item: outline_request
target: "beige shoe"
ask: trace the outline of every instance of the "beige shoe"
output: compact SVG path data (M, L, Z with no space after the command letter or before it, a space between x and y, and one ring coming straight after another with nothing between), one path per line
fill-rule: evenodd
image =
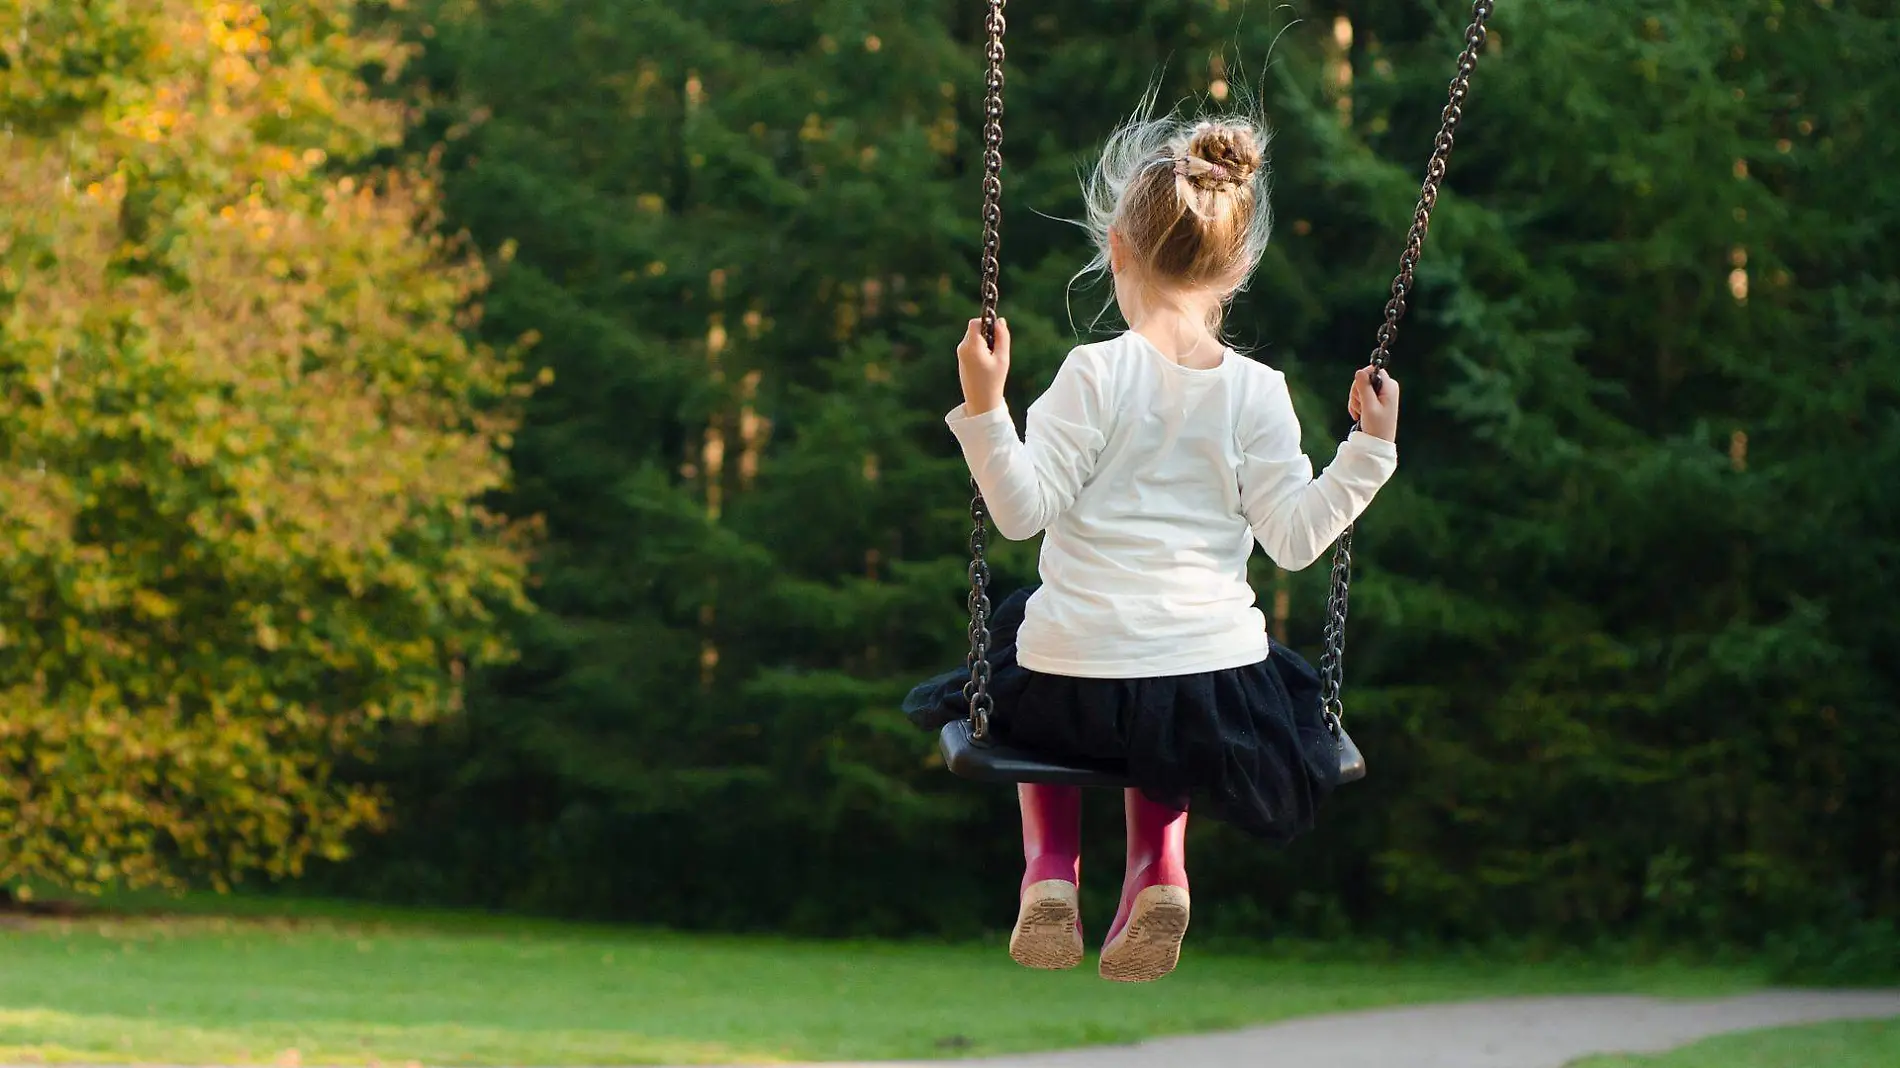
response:
M1046 880L1031 884L1022 892L1019 914L1009 945L1010 957L1022 966L1035 969L1057 970L1073 968L1080 964L1084 954L1083 938L1080 926L1077 885L1064 880Z
M1099 973L1103 978L1120 982L1144 982L1157 980L1171 973L1177 965L1181 946L1189 923L1189 893L1183 886L1153 885L1142 890L1135 898L1126 925L1105 944L1100 958Z

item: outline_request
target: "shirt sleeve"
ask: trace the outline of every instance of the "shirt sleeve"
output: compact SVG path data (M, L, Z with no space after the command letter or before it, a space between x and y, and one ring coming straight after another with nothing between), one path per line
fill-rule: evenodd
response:
M1313 563L1363 511L1397 467L1397 450L1395 444L1357 430L1339 448L1334 460L1318 478L1313 477L1311 460L1302 452L1300 426L1283 378L1275 378L1275 387L1243 409L1239 479L1242 508L1259 544L1279 567L1297 571Z
M1079 349L1068 356L1047 391L1030 406L1026 422L1026 440L1018 438L1006 405L972 417L961 404L947 415L946 422L957 438L973 476L981 490L998 532L1010 540L1025 540L1047 528L1070 507L1089 478L1107 437L1105 391L1100 367Z

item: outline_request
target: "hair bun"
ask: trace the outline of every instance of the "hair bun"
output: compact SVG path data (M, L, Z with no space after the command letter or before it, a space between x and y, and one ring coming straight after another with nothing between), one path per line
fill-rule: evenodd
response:
M1191 183L1202 189L1224 189L1248 184L1260 169L1262 158L1260 146L1252 130L1248 126L1206 122L1196 127L1191 136L1181 170Z

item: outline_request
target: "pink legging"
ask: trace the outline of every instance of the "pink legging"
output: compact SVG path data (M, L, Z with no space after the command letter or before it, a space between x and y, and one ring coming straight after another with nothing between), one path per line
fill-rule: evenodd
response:
M1026 866L1022 886L1050 879L1079 882L1081 823L1081 789L1076 787L1022 784L1019 789ZM1136 789L1125 790L1125 815L1127 839L1125 898L1152 884L1187 885L1185 854L1186 811L1155 803Z

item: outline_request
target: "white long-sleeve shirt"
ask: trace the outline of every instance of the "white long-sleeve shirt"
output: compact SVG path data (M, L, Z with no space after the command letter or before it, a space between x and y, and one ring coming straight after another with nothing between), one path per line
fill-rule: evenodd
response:
M1018 662L1033 671L1074 677L1131 678L1187 674L1243 666L1267 657L1266 625L1247 579L1247 562L1256 540L1279 566L1295 571L1313 563L1360 513L1397 467L1395 445L1355 431L1317 480L1301 447L1301 430L1282 373L1230 351L1211 369L1182 368L1133 331L1071 351L1048 390L1028 409L1026 440L1019 438L1006 406L971 417L961 405L946 416L1002 536L1021 541L1047 530L1039 561L1042 585L1029 601L1018 639Z

